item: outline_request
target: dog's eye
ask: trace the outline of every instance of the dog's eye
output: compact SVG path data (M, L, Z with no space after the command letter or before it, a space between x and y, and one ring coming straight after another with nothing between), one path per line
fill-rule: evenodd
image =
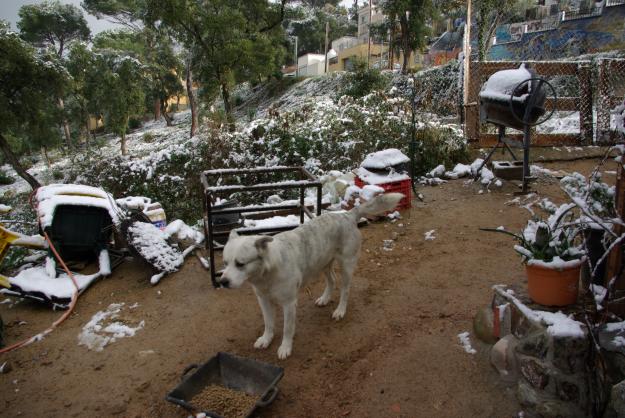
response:
M241 268L244 267L245 264L238 261L235 261L235 265L237 268Z

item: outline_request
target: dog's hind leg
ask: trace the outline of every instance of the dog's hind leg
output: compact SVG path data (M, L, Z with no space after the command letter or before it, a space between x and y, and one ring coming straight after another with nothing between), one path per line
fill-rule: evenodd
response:
M355 257L348 260L342 259L337 260L341 269L340 296L339 303L332 316L335 320L339 320L343 318L346 312L351 280L356 267L357 259Z
M264 332L262 336L258 338L254 344L254 348L261 349L267 348L271 344L274 334L274 326L275 316L274 307L270 300L267 299L263 296L257 293L257 297L260 305L263 316L264 322Z
M324 291L322 295L314 302L318 306L326 306L330 302L332 294L336 280L336 276L332 267L331 263L324 272L326 279L326 286Z
M287 304L283 305L284 319L283 337L282 342L278 350L278 355L279 359L285 359L291 355L292 349L293 339L295 331L296 313L296 307L297 301L295 300Z

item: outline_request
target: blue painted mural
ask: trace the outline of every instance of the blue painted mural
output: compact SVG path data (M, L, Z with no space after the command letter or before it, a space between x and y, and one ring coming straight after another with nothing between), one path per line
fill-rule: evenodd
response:
M625 5L604 8L601 16L584 18L560 22L557 29L532 32L532 28L525 34L521 25L504 25L496 29L496 36L497 44L492 46L488 55L489 60L549 60L611 50L625 50Z

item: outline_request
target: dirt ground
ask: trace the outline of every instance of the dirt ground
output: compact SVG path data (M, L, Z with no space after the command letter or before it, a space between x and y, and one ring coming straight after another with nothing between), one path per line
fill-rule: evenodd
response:
M0 417L80 417L84 416L157 417L184 417L189 415L164 400L166 393L177 385L184 367L191 363L204 362L220 350L280 365L285 369L278 396L271 406L258 411L260 417L513 417L522 410L515 397L514 389L503 385L488 360L489 346L478 342L472 332L472 319L478 308L490 304L493 284L521 282L525 272L508 236L478 231L479 227L505 226L518 231L529 217L529 211L511 202L517 189L512 183L479 194L480 185L459 180L436 187L423 187L424 203L415 201L400 221L371 224L362 229L364 240L362 255L355 276L346 317L338 323L330 318L339 295L325 308L316 307L313 300L322 293L322 279L300 294L293 356L282 362L277 359L280 331L267 351L256 351L252 345L263 329L260 310L250 286L237 290L213 290L208 275L196 258L190 257L181 271L162 280L156 287L149 284L147 272L136 262L124 262L111 277L95 284L79 299L75 313L48 337L23 349L0 356L0 364L7 360L13 369L0 377ZM77 344L79 331L95 313L119 301L139 306L124 313L125 318L146 324L135 336L116 341L97 353ZM0 304L0 313L7 325L6 336L8 344L39 332L61 314L25 300L11 307L9 303ZM590 173L596 159L542 164L544 168ZM540 196L550 197L556 202L563 200L556 178L541 178L534 186ZM465 353L456 335L471 330L471 341L478 354ZM390 239L395 231L399 236L391 251L382 250L383 240ZM614 165L608 165L605 180L614 182ZM435 240L426 241L423 234L434 229Z

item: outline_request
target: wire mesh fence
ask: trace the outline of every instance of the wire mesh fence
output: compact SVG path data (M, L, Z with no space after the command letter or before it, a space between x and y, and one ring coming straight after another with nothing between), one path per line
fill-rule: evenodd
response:
M597 64L597 86L596 115L597 119L596 138L598 143L611 143L623 138L617 131L617 127L615 117L612 110L617 106L623 104L625 96L625 59L600 59Z
M471 62L468 91L468 99L465 105L466 135L470 141L486 145L496 142L495 126L480 123L479 94L483 85L491 75L501 70L518 68L524 62L540 77L546 80L554 89L547 87L546 113L554 113L549 120L533 129L532 145L588 145L598 143L612 143L620 137L615 131L615 124L610 112L617 105L623 102L625 94L625 59L602 59L595 61L496 61ZM511 138L520 138L522 133L511 130Z

